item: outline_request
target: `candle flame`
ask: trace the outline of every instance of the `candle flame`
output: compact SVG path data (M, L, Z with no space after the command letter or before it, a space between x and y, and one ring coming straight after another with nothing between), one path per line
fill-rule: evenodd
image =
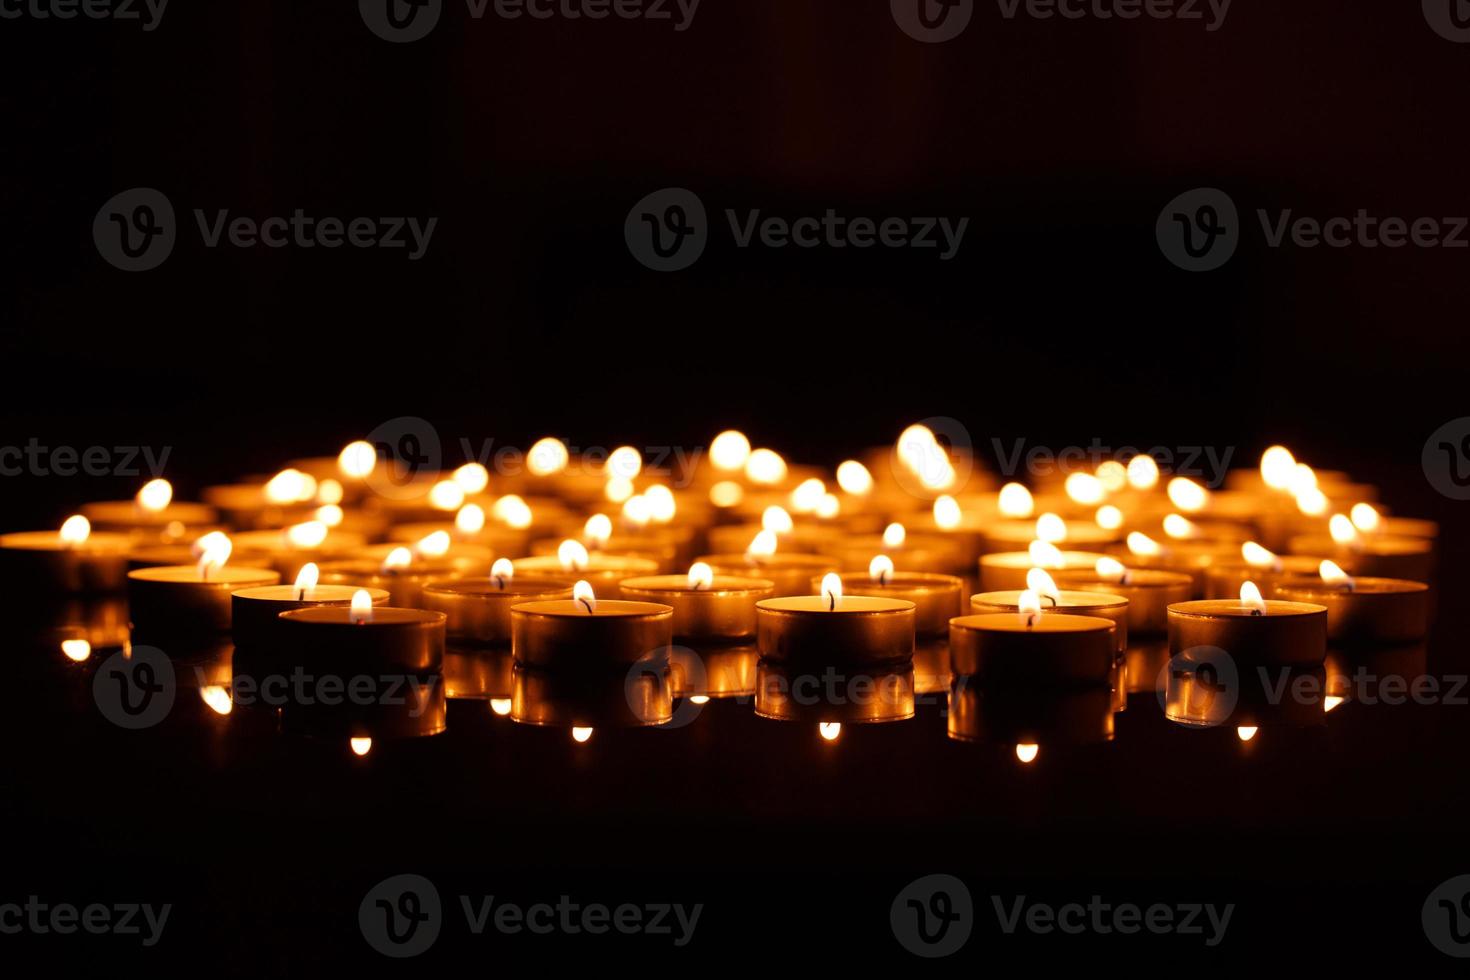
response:
M1360 532L1369 533L1378 530L1381 520L1379 512L1368 503L1361 502L1353 505L1350 511L1350 517L1353 524Z
M1122 490L1128 485L1127 470L1124 464L1116 460L1106 460L1099 464L1096 470L1096 476L1106 492L1111 493Z
M350 443L341 450L338 457L338 468L343 475L353 479L363 479L370 475L376 466L377 456L375 447L367 441L359 440Z
M499 589L504 589L507 582L511 581L514 576L514 566L510 560L502 557L495 560L492 565L490 574Z
M573 602L582 606L589 615L595 613L597 601L594 590L590 583L585 580L578 580L573 587Z
M269 502L276 504L296 503L313 500L317 486L315 478L297 469L288 468L279 472L266 483L264 490L265 496Z
M779 534L789 533L793 530L794 524L792 517L785 509L777 505L766 507L762 515L762 529Z
M479 533L484 527L486 520L486 515L484 510L479 504L469 503L460 508L456 514L454 523L456 531L461 535L472 536Z
M835 741L841 736L842 726L840 723L830 722L819 723L818 729L820 737L824 740L831 742Z
M706 562L695 562L690 566L687 577L688 588L695 590L701 590L711 588L714 577L713 568Z
M888 548L900 548L904 545L906 538L906 529L902 524L897 522L888 524L882 535L883 545Z
M1061 552L1053 543L1037 540L1033 540L1028 547L1029 557L1034 567L1060 568L1065 563Z
M313 520L290 526L286 530L286 539L292 548L315 548L321 546L328 536L329 530L324 522Z
M307 593L316 588L319 582L320 573L318 565L312 562L307 562L302 566L295 579L294 587L298 592L298 597L304 599Z
M67 658L74 662L80 663L88 660L91 654L91 643L85 639L67 639L62 641L60 645L63 653Z
M335 504L325 504L317 508L313 513L313 518L329 528L339 526L345 518L345 514L342 508Z
M1273 445L1263 452L1260 462L1260 474L1263 482L1269 487L1276 490L1285 490L1289 488L1296 470L1297 464L1293 455L1285 446Z
M625 445L617 448L610 453L605 465L606 472L612 476L630 480L636 478L641 471L642 465L641 453L634 447Z
M452 542L451 537L447 531L437 530L418 540L413 546L415 551L422 556L434 558L442 557L449 552Z
M168 480L159 478L147 482L137 493L135 499L138 506L145 511L156 513L167 508L172 499L173 489Z
M820 479L810 478L800 483L789 495L789 499L792 509L800 513L812 513L819 507L827 492L825 484Z
M350 749L355 756L363 757L369 754L373 745L373 740L369 737L354 737L349 740Z
M941 529L949 530L959 526L963 516L961 507L955 498L949 495L942 495L935 500L933 507L933 516L936 526Z
M1037 618L1042 614L1042 596L1031 588L1021 592L1017 601L1018 611L1028 627L1033 626Z
M786 462L780 455L772 450L761 448L751 452L745 463L744 470L746 477L752 482L764 485L772 485L780 483L786 478L788 470Z
M233 550L233 543L223 532L210 532L197 540L191 548L198 556L197 568L202 579L207 579L226 564Z
M1248 541L1241 545L1242 558L1251 568L1276 571L1280 570L1281 563L1277 555L1253 541Z
M478 462L468 462L457 468L452 475L453 482L466 494L477 494L482 492L488 487L490 476L486 467Z
M718 434L711 442L709 449L709 457L711 464L715 469L726 472L732 472L740 470L745 466L752 451L750 440L742 433L735 430L727 430Z
M1118 530L1124 522L1124 513L1114 505L1104 505L1096 510L1095 521L1099 527L1105 530Z
M222 716L229 715L233 708L233 702L227 689L220 685L207 685L200 688L200 698L213 711Z
M871 580L886 586L895 571L895 564L889 556L880 554L875 556L870 562L868 571Z
M1107 490L1102 481L1095 475L1082 472L1073 472L1067 476L1063 487L1069 498L1080 505L1089 506L1100 504L1106 496Z
M1258 734L1258 726L1241 726L1237 728L1237 736L1241 742L1249 742Z
M1035 593L1042 597L1051 599L1054 606L1060 602L1059 590L1052 576L1044 569L1034 567L1028 570L1026 578L1027 590Z
M1127 580L1127 567L1115 558L1105 556L1099 558L1095 564L1095 571L1099 578L1108 582L1122 584Z
M1033 511L1034 501L1031 492L1024 486L1015 482L1005 484L998 493L997 506L1002 516L1009 518L1022 518L1029 517Z
M604 496L610 503L622 504L635 494L635 486L632 481L616 476L608 478L604 486Z
M715 506L721 508L729 508L737 506L744 499L744 489L740 483L729 480L716 482L709 490L709 501Z
M1323 705L1324 713L1330 712L1341 705L1345 700L1342 696L1330 695L1324 696Z
M499 497L492 506L492 514L503 523L510 527L517 529L524 529L531 526L533 519L532 511L523 498L514 494Z
M835 494L825 493L817 505L816 512L817 516L825 521L835 517L840 513L841 507L840 499Z
M359 624L370 623L373 619L373 601L370 593L363 589L358 589L353 594L350 601L349 618L350 623Z
M634 495L626 500L622 505L621 514L623 520L627 523L636 527L644 527L652 520L652 506L645 495Z
M1206 506L1209 498L1209 491L1199 484L1185 477L1175 477L1167 484L1167 494L1172 503L1179 509L1189 513L1198 512Z
M1309 486L1295 496L1295 501L1299 510L1305 515L1313 517L1319 517L1326 513L1330 505L1330 501L1322 491L1315 486Z
M835 610L840 606L843 595L843 589L841 577L835 573L826 573L821 582L821 595L828 600L829 610Z
M1170 513L1163 519L1163 530L1168 537L1178 540L1187 540L1199 537L1199 529L1193 522L1179 514Z
M1037 519L1035 529L1035 538L1046 542L1054 543L1066 540L1068 532L1065 521L1058 515L1054 513L1044 513Z
M1145 533L1135 531L1128 534L1126 540L1127 547L1133 555L1143 557L1153 557L1162 554L1162 547Z
M1288 479L1287 488L1293 495L1298 496L1311 490L1318 489L1318 479L1313 468L1305 463L1298 463L1292 470Z
M1020 743L1015 746L1015 754L1017 759L1023 764L1029 764L1035 761L1039 752L1039 745L1032 743Z
M91 529L90 521L82 515L73 515L64 521L59 530L59 537L62 542L70 546L76 546L86 542L90 535Z
M327 478L319 481L315 500L318 504L331 505L340 504L345 494L342 484L337 479Z
M613 526L610 518L606 514L598 513L588 518L583 529L583 538L593 548L601 549L606 545L613 531Z
M436 483L431 487L428 497L430 505L438 510L449 511L457 510L463 505L465 498L465 492L461 486L452 480L444 480Z
M505 716L509 714L513 707L513 703L511 699L507 698L493 698L489 700L489 705L493 713L499 716Z
M747 557L756 560L773 555L777 552L778 541L776 533L770 530L761 530L753 539L746 551Z
M591 727L582 727L578 726L571 729L571 737L577 744L586 743L592 736L595 730Z
M1357 529L1349 518L1342 514L1334 514L1329 520L1329 531L1332 538L1338 545L1353 545L1358 543L1359 533Z
M676 514L676 502L672 492L667 486L660 484L655 484L648 487L643 495L648 504L650 516L655 523L666 524L673 520Z
M839 488L846 493L857 496L865 496L871 492L875 483L870 472L862 463L855 460L846 460L839 465L836 471L836 477Z
M1130 486L1138 490L1148 490L1156 486L1160 478L1160 472L1156 461L1149 455L1144 454L1132 457L1127 464L1127 479Z
M1350 576L1336 563L1330 560L1322 560L1319 565L1319 576L1324 583L1330 586L1343 586L1351 590L1355 584L1354 579Z
M1263 615L1267 609L1266 603L1259 589L1254 582L1248 580L1242 583L1240 590L1240 601L1251 610L1253 615Z
M558 559L562 569L566 571L581 571L586 569L590 559L586 547L580 542L573 539L566 539L559 545L557 553Z
M533 476L542 477L554 475L565 469L570 461L569 452L565 444L556 437L544 437L533 444L527 455L527 468Z
M392 549L385 557L381 564L381 570L386 571L409 567L413 562L413 553L409 548L400 546Z

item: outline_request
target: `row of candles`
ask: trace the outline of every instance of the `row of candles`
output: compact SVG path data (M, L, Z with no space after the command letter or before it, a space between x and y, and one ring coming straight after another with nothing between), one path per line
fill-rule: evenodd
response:
M297 461L274 476L205 490L203 503L176 502L166 480L151 481L132 500L90 503L55 530L0 535L0 558L11 582L54 593L127 591L133 637L172 642L231 634L238 649L279 651L316 667L437 671L450 645L509 649L519 666L550 672L619 670L666 655L675 642L707 648L753 642L767 664L882 670L912 661L916 641L948 639L951 671L982 683L1038 688L1109 685L1131 636L1167 636L1172 653L1213 646L1246 661L1289 666L1320 665L1329 646L1413 643L1428 631L1436 526L1386 514L1373 488L1299 463L1283 446L1266 450L1256 471L1233 471L1220 491L1180 475L1167 479L1147 454L1039 480L1035 487L995 483L967 457L916 425L890 447L840 464L832 487L825 473L795 466L733 431L720 434L688 486L676 489L642 472L642 454L623 446L595 464L577 465L563 443L548 438L531 449L526 472L496 479L480 464L389 481L389 463L368 443L353 443L333 458Z

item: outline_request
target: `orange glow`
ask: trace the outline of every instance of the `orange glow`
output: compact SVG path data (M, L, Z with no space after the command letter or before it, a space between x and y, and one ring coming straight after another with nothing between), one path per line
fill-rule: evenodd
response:
M688 588L695 590L702 590L710 588L713 584L714 574L712 567L704 562L695 562L690 567L687 577Z
M1153 557L1162 554L1162 547L1147 535L1137 531L1128 533L1126 540L1126 544L1129 550L1133 555L1143 557Z
M349 621L355 624L363 624L373 622L373 601L369 592L358 588L354 593L351 599L349 613Z
M605 470L610 476L628 480L632 480L638 476L642 467L642 460L641 453L635 448L631 446L620 446L609 455L605 465Z
M1095 571L1099 578L1104 581L1121 584L1125 583L1127 576L1127 569L1125 565L1112 557L1099 557L1095 564Z
M1331 586L1344 586L1351 590L1355 581L1336 563L1330 560L1321 560L1319 567L1319 576L1324 583Z
M1120 509L1112 505L1105 505L1097 509L1095 516L1095 521L1099 527L1105 530L1118 530L1124 522L1124 515Z
M1241 726L1237 728L1237 736L1241 742L1248 742L1255 738L1258 732L1258 726Z
M61 542L73 547L82 544L90 537L91 529L90 521L82 515L73 515L65 520L58 531Z
M329 528L339 526L345 518L345 514L342 508L335 504L326 504L316 508L313 514L313 519Z
M523 498L514 494L499 497L492 506L492 515L498 520L510 527L517 529L524 529L531 526L533 519L532 511Z
M1172 503L1179 509L1188 513L1198 512L1206 506L1209 498L1209 491L1194 481L1184 477L1175 477L1167 484L1167 493Z
M761 530L753 539L746 551L747 558L757 559L773 555L777 552L778 542L776 532L769 530Z
M1088 506L1100 504L1106 495L1107 489L1097 476L1081 472L1075 472L1068 475L1065 481L1064 488L1069 498L1080 505Z
M820 737L829 742L835 741L841 736L842 726L840 723L824 722L819 724L818 728Z
M217 685L209 685L200 688L200 696L204 703L212 710L222 716L229 715L233 708L233 703L229 693L225 687Z
M1353 505L1350 511L1350 518L1355 527L1361 532L1370 533L1379 529L1381 521L1380 513L1370 504L1360 502Z
M149 481L138 492L135 498L138 506L143 510L154 513L161 511L168 507L172 499L173 489L169 481L160 478Z
M997 505L1001 515L1010 518L1017 519L1029 517L1033 512L1034 502L1031 492L1024 486L1014 482L1003 485L998 494Z
M888 548L901 548L906 540L906 530L902 524L897 522L888 524L883 533L882 538L884 546Z
M207 579L221 568L225 566L233 550L233 543L223 532L212 532L197 540L191 549L198 554L197 568L202 579Z
M308 562L303 565L295 579L294 586L301 598L306 598L310 592L316 588L319 582L319 568L314 562Z
M594 590L590 583L585 580L578 580L573 587L572 599L575 604L579 605L590 615L595 613L597 601Z
M349 740L350 749L355 756L363 757L369 754L373 745L373 740L368 737L356 737Z
M1128 484L1127 469L1125 465L1115 460L1103 461L1097 468L1095 475L1106 492L1113 493L1124 489Z
M590 516L584 525L583 537L592 547L600 549L606 545L613 531L612 520L604 514L599 513Z
M268 501L278 504L295 503L310 501L314 498L317 487L316 479L296 469L288 468L278 473L265 485L264 492Z
M1353 545L1359 542L1359 532L1350 519L1342 514L1334 514L1329 521L1329 531L1332 538L1338 545Z
M375 448L368 442L360 440L350 443L341 450L338 457L338 468L343 475L353 479L362 479L371 474L376 465L377 457Z
M1030 764L1035 761L1039 753L1039 745L1032 743L1020 743L1015 746L1015 754L1017 759L1023 764Z
M577 744L586 743L592 736L595 730L591 727L573 727L571 730L571 737Z
M1257 615L1266 614L1267 606L1258 587L1248 580L1242 583L1240 590L1240 602Z
M1260 462L1260 472L1263 482L1269 487L1276 490L1288 490L1296 471L1297 463L1291 452L1284 446L1276 445L1267 449L1262 455Z
M514 567L512 561L503 557L495 560L492 565L490 575L496 583L498 588L504 589L506 583L512 580L514 575Z
M1266 570L1279 570L1281 564L1277 555L1253 541L1246 541L1241 548L1242 557L1251 568Z
M87 661L91 654L91 643L85 639L67 639L60 642L60 646L63 653L69 660L79 663Z
M791 493L789 498L792 509L800 513L812 513L819 507L827 492L825 485L819 478L809 478L798 485Z
M1200 535L1197 526L1188 519L1178 514L1170 513L1163 519L1163 530L1168 537L1178 540L1187 540L1196 538Z
M489 700L489 705L492 712L498 716L505 716L510 714L513 705L511 699L505 698L493 698Z
M1065 563L1061 552L1053 543L1037 540L1031 542L1028 547L1029 556L1033 566L1047 568L1059 568Z
M1149 490L1156 486L1160 478L1160 472L1156 462L1150 455L1138 455L1130 459L1127 465L1127 477L1129 485L1138 490Z
M739 471L745 466L752 452L751 444L744 434L735 430L727 430L718 434L712 441L709 448L709 456L711 464L715 469L726 472Z
M453 482L466 494L477 494L482 492L488 487L490 476L486 467L477 462L468 462L457 468L452 475Z
M456 532L462 535L471 536L479 533L484 527L486 520L486 514L482 507L477 504L471 503L463 506L456 514L454 523Z
M726 480L718 482L711 486L709 493L709 500L715 507L728 508L736 506L744 499L744 489L738 482Z
M871 581L886 585L894 573L895 567L891 558L881 554L874 557L870 562L868 571Z
M647 502L650 516L654 522L662 524L672 521L676 513L676 502L672 492L668 487L661 484L648 486L643 495Z
M586 547L580 542L573 539L565 539L558 547L557 555L561 568L566 571L581 571L587 568L590 558Z
M406 568L413 564L413 553L409 548L400 546L392 549L385 557L380 566L381 570L388 571L393 569Z
M527 468L533 476L544 477L559 473L567 467L570 461L568 449L564 443L553 437L544 437L533 444L527 455Z
M777 534L783 534L791 532L794 526L793 519L785 509L775 504L766 508L762 515L762 528Z
M1054 579L1047 571L1041 568L1035 567L1028 570L1026 578L1027 590L1035 593L1039 596L1052 599L1054 603L1059 602L1060 598L1058 588Z
M838 486L846 493L857 496L865 496L872 491L874 484L873 477L867 468L860 462L853 460L846 460L837 467L836 474Z
M320 521L313 520L290 526L286 530L286 538L291 547L301 549L309 549L321 546L325 541L329 532L327 525Z
M457 510L463 505L465 498L465 491L459 484L451 480L439 481L430 489L428 497L430 505L438 510L448 511Z
M829 609L834 610L840 608L843 596L843 589L841 577L835 573L828 573L822 578L820 594L827 600Z
M426 557L437 558L445 556L449 551L453 541L447 531L439 530L427 535L416 542L413 547L418 554Z
M933 507L933 516L936 526L941 529L949 530L959 526L963 516L961 507L954 497L947 495L942 495L935 500Z
M746 478L755 483L765 485L775 485L785 480L788 472L787 464L781 456L772 450L761 448L751 452L745 463L744 470Z

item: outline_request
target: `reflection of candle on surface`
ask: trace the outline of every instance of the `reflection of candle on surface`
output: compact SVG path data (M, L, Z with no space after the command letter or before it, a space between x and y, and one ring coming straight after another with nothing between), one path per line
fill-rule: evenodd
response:
M1321 604L1263 599L1257 585L1248 581L1242 585L1240 600L1202 600L1178 603L1168 608L1170 651L1174 656L1196 647L1220 648L1238 661L1285 666L1321 664L1326 655L1327 611Z
M1045 570L1037 568L1029 570L1026 590L999 591L982 593L971 596L970 601L971 612L978 615L1018 612L1029 597L1037 597L1047 612L1063 612L1068 615L1096 617L1111 620L1115 625L1115 637L1118 652L1122 653L1127 648L1129 599L1120 595L1093 591L1060 590L1053 579Z
M829 572L821 581L822 594L765 599L757 604L758 616L757 642L761 655L770 660L846 664L879 664L909 661L913 655L915 635L915 602L869 596L844 596L841 576Z
M74 515L66 520L57 531L18 532L0 535L0 565L8 588L24 592L35 590L54 592L110 592L120 590L126 582L127 556L131 542L127 535L92 531L89 520L81 515Z
M756 631L756 603L774 595L774 584L768 579L717 575L707 562L695 562L686 575L669 575L624 579L619 585L623 599L664 604L673 609L673 636L693 640L731 641L754 636Z
M1080 591L1104 593L1120 596L1128 600L1126 617L1129 636L1159 635L1167 632L1167 608L1171 604L1190 600L1193 593L1193 580L1188 574L1154 569L1130 569L1113 557L1098 558L1092 571L1064 571L1056 573L1056 580L1062 586Z
M288 610L316 606L349 606L358 589L350 585L319 585L317 565L307 563L293 585L267 585L236 590L231 597L233 638L237 648L279 647L280 639L276 630L279 614ZM375 589L366 593L371 604L384 605L390 599L387 591Z
M982 683L1037 685L1107 685L1113 670L1117 646L1115 621L1106 618L1043 612L1041 595L1027 589L1016 597L1015 611L961 616L950 621L950 648L953 673L969 676Z
M1373 577L1352 578L1331 560L1322 560L1317 581L1303 577L1278 579L1273 592L1278 599L1326 606L1328 640L1340 645L1374 645L1412 642L1424 638L1428 627L1428 586L1421 582Z
M519 664L551 670L570 671L595 669L611 665L624 666L645 661L667 660L672 639L673 610L667 604L598 599L590 583L582 579L574 585L571 599L536 601L515 604L511 609L512 653Z
M229 537L215 531L195 542L201 556L196 566L161 566L137 569L127 575L130 616L135 632L156 636L191 636L227 632L231 627L232 592L258 586L276 585L281 577L275 570L227 566L232 547Z

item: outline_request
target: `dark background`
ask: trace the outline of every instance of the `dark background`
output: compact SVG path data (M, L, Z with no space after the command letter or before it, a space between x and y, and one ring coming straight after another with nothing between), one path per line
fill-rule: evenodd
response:
M959 418L984 456L991 437L1037 443L1235 447L1242 462L1281 439L1310 461L1384 485L1395 510L1445 520L1445 606L1430 670L1461 667L1459 510L1425 483L1418 459L1428 433L1463 412L1465 251L1266 248L1254 211L1437 218L1468 214L1463 105L1470 51L1431 32L1417 4L1236 3L1216 34L1197 21L1006 21L986 2L959 39L923 46L898 30L882 0L704 0L689 31L643 21L473 21L452 1L428 40L389 46L365 30L352 3L173 2L156 31L109 23L1 21L1 444L173 446L168 474L185 497L204 484L339 446L399 414L430 418L444 438L520 444L552 431L580 444L699 445L730 424L799 460L831 464L927 415ZM349 916L320 937L312 910L348 908L382 872L419 869L481 892L492 868L529 894L566 886L590 896L667 874L682 901L713 893L739 911L703 963L753 944L764 964L790 941L810 956L867 957L858 935L890 954L882 903L916 873L952 869L984 888L1007 887L1257 902L1233 955L1318 963L1373 951L1424 955L1417 905L1433 884L1464 869L1461 716L1450 707L1363 722L1332 744L1263 749L1248 767L1228 732L1207 752L1153 715L1125 717L1119 743L1032 772L946 741L936 717L854 734L834 757L813 736L718 705L702 741L628 732L574 754L564 735L518 729L490 746L451 714L452 753L421 744L375 760L380 782L272 743L242 771L180 736L169 744L37 723L50 701L12 688L12 739L52 750L14 753L10 881L125 889L128 881L192 899L193 946L273 967L358 953ZM734 249L722 222L725 207L779 214L970 216L962 251L947 264L928 252ZM412 264L399 252L203 248L191 223L194 207L249 215L438 216L428 256ZM633 202L666 185L694 189L720 225L693 269L659 276L630 258L621 231ZM1159 254L1153 223L1166 201L1198 185L1229 191L1248 227L1236 258L1211 274L1182 273ZM104 200L134 185L162 189L182 218L180 245L159 270L125 275L98 257L90 226ZM137 479L5 478L3 527L49 526L83 500L131 494ZM822 895L877 896L825 907ZM391 853L362 857L387 832Z

